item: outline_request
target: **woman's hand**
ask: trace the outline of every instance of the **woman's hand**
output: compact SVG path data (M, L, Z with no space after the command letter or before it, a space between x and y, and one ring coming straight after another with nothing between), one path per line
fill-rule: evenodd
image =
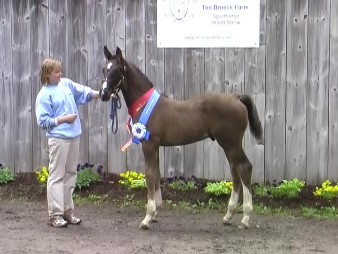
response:
M92 90L92 95L94 99L96 99L100 97L99 93L100 92L96 90ZM111 93L111 98L113 98L114 99L119 97L117 95L113 93L112 95Z
M95 90L92 90L92 95L94 99L98 99L99 97L99 91Z
M73 123L76 119L77 118L77 114L69 114L67 115L58 117L57 119L58 125L61 124L66 123L70 124Z

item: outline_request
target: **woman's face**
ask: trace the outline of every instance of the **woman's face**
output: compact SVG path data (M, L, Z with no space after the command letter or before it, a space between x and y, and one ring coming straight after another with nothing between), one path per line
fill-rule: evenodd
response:
M61 69L59 68L54 68L52 72L47 76L49 80L49 83L52 84L58 84L62 75Z

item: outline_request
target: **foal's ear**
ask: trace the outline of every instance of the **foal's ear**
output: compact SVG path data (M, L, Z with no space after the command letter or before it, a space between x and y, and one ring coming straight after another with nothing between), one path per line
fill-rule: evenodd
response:
M106 59L108 60L112 60L113 56L112 55L108 49L107 46L104 46L104 54Z
M119 61L123 60L122 59L122 52L120 48L118 46L116 49L116 56Z

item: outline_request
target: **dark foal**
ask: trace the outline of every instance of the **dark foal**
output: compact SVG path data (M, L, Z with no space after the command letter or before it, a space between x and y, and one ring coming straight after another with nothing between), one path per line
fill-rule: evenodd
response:
M242 146L243 136L249 122L250 130L258 142L262 144L262 129L256 108L249 95L221 94L208 94L203 97L184 101L173 100L161 95L146 125L146 129L150 134L149 139L141 139L142 147L145 160L145 172L148 196L146 215L140 226L143 229L148 229L150 222L154 221L157 214L157 208L161 205L162 201L160 186L159 151L159 146L175 146L193 143L208 138L215 140L222 147L229 162L233 181L233 186L227 212L223 220L224 225L229 224L236 211L240 192L243 186L243 217L240 227L249 228L249 217L253 207L252 203L251 184L252 166L245 153ZM105 46L104 53L108 63L104 69L105 80L100 91L100 96L103 101L109 101L112 94L116 94L121 90L130 113L132 117L133 123L137 123L144 108L144 104L137 105L142 97L154 87L149 80L138 68L124 59L121 51L118 47L114 56Z

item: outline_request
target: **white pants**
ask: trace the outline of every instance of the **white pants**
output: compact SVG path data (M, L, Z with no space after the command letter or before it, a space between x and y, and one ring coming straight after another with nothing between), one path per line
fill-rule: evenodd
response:
M47 192L48 212L50 218L61 215L73 213L74 207L72 196L75 187L77 174L77 168L79 152L79 146L80 138L71 139L48 138L49 154L49 173L47 185Z

